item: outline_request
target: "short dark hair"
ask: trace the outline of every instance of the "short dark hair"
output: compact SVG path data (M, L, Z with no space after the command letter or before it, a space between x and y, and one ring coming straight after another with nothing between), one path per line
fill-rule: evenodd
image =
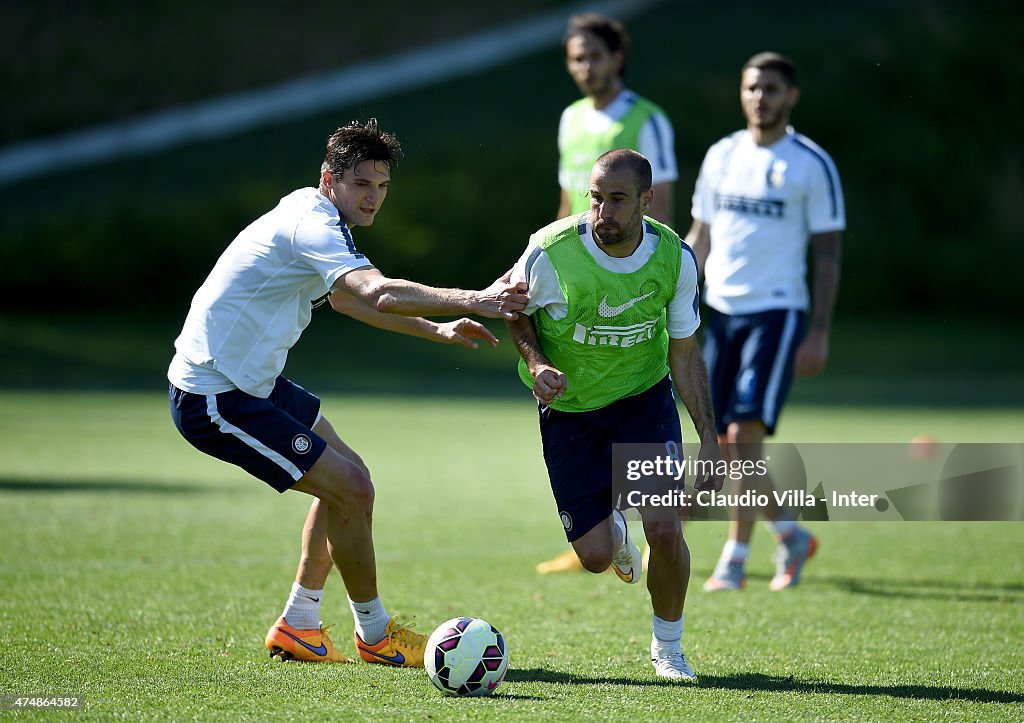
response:
M371 118L364 124L354 121L337 129L327 138L326 151L321 171L328 171L335 176L341 176L346 169L354 167L365 160L385 162L391 170L395 169L403 156L400 142L394 134L382 131L375 118Z
M749 68L755 68L761 70L773 70L779 72L784 78L789 86L794 87L797 85L796 78L797 73L795 63L788 57L778 53L772 52L761 52L753 56L746 62L741 70L741 74Z
M652 168L648 159L638 152L630 149L614 149L603 154L595 161L594 168L599 166L606 171L614 171L625 167L632 172L636 181L638 196L652 188Z
M630 45L630 37L625 27L618 21L612 18L595 13L583 13L570 17L567 28L562 41L563 49L567 49L568 42L571 38L584 34L591 34L599 38L605 45L610 53L621 51L623 56L623 61L619 73L620 77L625 73Z

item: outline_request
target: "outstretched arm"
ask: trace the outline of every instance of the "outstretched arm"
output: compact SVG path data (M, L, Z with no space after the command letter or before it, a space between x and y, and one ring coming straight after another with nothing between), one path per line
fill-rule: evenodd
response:
M445 323L440 323L419 317L410 317L378 311L345 290L336 289L329 297L330 304L335 311L377 328L442 343L458 343L471 348L477 348L478 344L474 339L483 339L493 348L498 344L497 338L484 326L467 318Z
M797 350L795 360L795 373L800 376L811 376L823 373L827 359L833 311L838 290L841 268L841 232L834 231L812 235L810 241L813 260L813 290L812 315L807 335Z
M546 405L556 398L563 395L567 387L566 376L553 366L542 350L532 317L520 315L518 319L506 321L506 325L514 344L525 362L530 373L534 380L534 396L542 404Z
M500 278L485 289L478 291L460 289L432 287L403 279L392 279L384 276L374 268L355 270L346 274L335 283L334 288L348 292L378 311L406 316L445 315L472 313L491 318L515 319L526 306L528 299L525 282L515 284Z
M683 339L670 339L669 352L669 364L675 389L682 400L693 422L700 439L700 459L711 461L709 467L716 468L721 458L709 388L707 370L694 335ZM695 480L695 488L703 490L714 489L719 492L722 488L724 480L721 475L709 475L702 479Z

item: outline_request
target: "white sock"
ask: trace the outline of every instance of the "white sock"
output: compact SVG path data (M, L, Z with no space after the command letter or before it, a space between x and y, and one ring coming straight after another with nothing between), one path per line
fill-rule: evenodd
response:
M749 557L750 549L749 543L742 543L732 539L728 539L724 546L720 558L721 559L740 562L745 564Z
M349 604L355 620L355 629L361 640L370 645L374 645L382 640L385 636L385 629L390 618L379 597L363 602L356 602L349 599Z
M796 523L790 515L783 513L780 517L775 520L769 521L770 525L779 539L783 540L789 536L797 527Z
M320 607L323 590L317 590L307 589L295 582L292 586L291 593L282 615L290 626L302 630L318 629L320 625Z
M653 615L652 657L665 657L672 652L681 651L681 638L684 620L683 616L673 622L662 619L656 615Z
M627 532L624 517L613 512L612 516L612 520L615 527L619 532L619 541L615 548L616 550L620 549L626 540Z

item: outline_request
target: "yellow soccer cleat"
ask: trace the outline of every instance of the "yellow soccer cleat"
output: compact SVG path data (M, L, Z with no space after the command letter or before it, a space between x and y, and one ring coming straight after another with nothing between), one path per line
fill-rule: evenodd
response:
M268 631L265 641L265 646L269 650L271 658L277 658L283 661L293 660L307 662L333 662L348 663L353 661L338 653L328 635L329 628L323 626L314 630L302 630L294 628L287 623L283 616Z
M411 631L412 624L402 623L396 615L389 620L385 630L385 638L373 645L366 644L356 632L354 637L357 651L362 659L368 662L403 667L424 667L424 652L428 636Z
M552 559L538 564L535 569L538 574L545 574L582 571L583 568L574 550L570 548Z

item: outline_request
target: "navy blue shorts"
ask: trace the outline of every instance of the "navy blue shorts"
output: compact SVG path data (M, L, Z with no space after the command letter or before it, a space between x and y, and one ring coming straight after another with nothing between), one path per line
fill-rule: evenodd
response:
M278 377L271 395L265 399L258 398L236 389L214 395L194 394L180 390L172 384L169 388L171 417L179 431L186 440L202 452L240 467L280 492L290 489L317 461L326 447L326 442L311 430L320 418L320 399L283 377Z
M702 315L704 334L703 351L709 374L710 387L718 434L724 434L730 421L761 420L770 434L774 433L781 408L786 398L792 381L795 352L805 333L805 312L782 309L742 315L727 315L707 307Z
M540 426L544 456L552 490L567 539L571 542L582 536L611 514L614 506L612 478L612 445L618 443L663 443L669 441L681 442L680 421L668 376L644 392L619 400L599 409L585 412L562 412L546 407L540 407Z

